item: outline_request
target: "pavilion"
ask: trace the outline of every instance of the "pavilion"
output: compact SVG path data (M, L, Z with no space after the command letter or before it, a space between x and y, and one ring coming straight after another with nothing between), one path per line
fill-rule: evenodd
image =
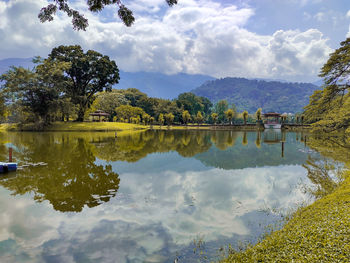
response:
M105 117L106 118L110 116L110 114L105 112L101 110L96 110L95 112L88 114L93 117L93 121L97 121L95 119L96 115L98 117L98 121L100 122L104 119L101 119L101 117Z

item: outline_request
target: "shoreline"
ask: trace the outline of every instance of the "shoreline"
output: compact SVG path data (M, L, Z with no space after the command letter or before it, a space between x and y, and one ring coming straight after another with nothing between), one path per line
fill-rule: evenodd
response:
M130 131L163 130L225 130L248 131L265 131L264 127L253 124L239 124L231 125L227 124L221 125L210 125L204 124L198 125L194 124L184 125L170 125L172 126L164 125L147 125L116 122L55 122L43 129L39 129L33 124L27 124L23 125L4 123L0 125L0 131L33 132L65 132L69 131L82 132L113 132ZM307 125L284 125L281 130L288 131L309 130L311 127Z

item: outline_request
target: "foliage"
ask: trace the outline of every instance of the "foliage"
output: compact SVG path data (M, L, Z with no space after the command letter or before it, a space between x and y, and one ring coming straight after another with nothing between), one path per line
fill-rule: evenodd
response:
M151 116L149 114L145 113L142 114L142 119L145 125L149 124L150 122L150 120Z
M210 109L213 105L209 99L203 97L199 97L194 94L190 92L186 92L188 93L183 93L179 95L176 101L178 108L180 108L184 110L187 110L190 114L191 115L196 115L198 111L204 112L204 114L210 114Z
M143 109L142 109L138 107L134 107L130 105L121 105L115 109L116 115L118 118L122 118L125 120L129 120L129 122L131 122L131 118L136 118L141 115L141 117L144 113Z
M199 111L198 111L196 116L196 120L198 124L201 124L202 123L204 119L202 113Z
M52 21L57 11L65 12L69 17L72 17L72 25L75 30L85 30L88 26L88 20L81 14L76 10L70 7L68 0L51 0L55 3L42 8L38 16L41 22ZM120 0L88 0L87 3L89 11L94 12L99 12L107 6L110 5L118 5L118 15L125 25L129 27L134 23L135 19L133 14L131 10L126 7ZM169 6L177 4L177 0L166 0Z
M308 102L308 98L318 87L309 83L287 83L275 81L252 80L241 78L224 78L207 82L192 91L195 95L205 97L214 103L224 100L231 104L236 104L238 112L239 111L247 110L249 112L254 112L261 106L266 112L270 111L284 113L282 112L292 113L301 112L303 108Z
M164 116L161 112L161 114L159 114L158 119L159 124L162 125L164 124Z
M216 113L212 113L211 116L213 123L216 124L218 116L218 114Z
M191 116L190 113L186 110L184 111L183 111L182 115L182 119L184 124L187 125L187 123L191 120Z
M244 124L246 124L248 116L248 112L246 111L245 110L242 114L244 120Z
M262 108L258 108L255 114L256 116L256 118L259 122L262 118L261 119L262 115Z
M44 125L50 123L52 115L54 115L59 104L60 94L63 90L65 85L63 72L69 68L70 64L66 62L57 62L50 60L41 60L40 58L36 58L35 62L39 64L32 70L22 68L12 67L7 73L2 75L0 79L4 81L4 87L3 94L7 93L7 98L11 104L16 104L22 114L33 118L31 121L41 123Z
M171 113L167 113L166 115L165 113L165 118L168 125L171 125L173 123L174 119L174 115Z
M120 106L128 103L128 101L125 96L125 95L116 90L112 90L111 92L102 92L97 94L96 98L91 107L91 111L100 110L101 110L110 114L110 119L114 119L113 118L116 114L115 109Z
M115 62L110 60L108 56L104 56L96 51L90 50L84 53L81 47L77 45L73 46L60 46L52 50L48 59L54 62L65 62L70 63L70 67L65 70L65 93L78 108L78 121L83 121L85 112L91 105L95 98L95 94L104 90L111 91L112 85L118 83L119 77L119 71Z
M218 115L218 118L219 122L224 122L225 118L225 111L229 110L228 109L228 102L225 100L220 100L219 102L215 104L215 111Z
M305 108L305 121L312 124L314 130L319 131L331 132L335 131L344 130L348 128L350 124L350 97L349 93L350 81L349 77L350 75L350 38L348 38L344 41L340 43L341 46L332 53L327 61L321 69L320 76L324 78L324 83L323 90L315 91L313 95L310 98L310 102Z
M234 118L235 112L231 109L227 109L229 110L225 111L225 115L227 119L228 119L230 124L232 125L232 119Z

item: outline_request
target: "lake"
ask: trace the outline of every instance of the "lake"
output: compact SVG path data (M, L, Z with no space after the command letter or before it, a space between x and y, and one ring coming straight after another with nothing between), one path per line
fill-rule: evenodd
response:
M19 163L20 169L16 172L0 176L0 262L175 262L207 262L218 259L226 252L229 244L238 249L248 243L256 243L269 229L281 226L283 218L291 213L298 207L312 202L313 198L309 191L314 182L309 175L313 164L323 164L331 161L307 144L313 137L305 133L268 131L260 132L174 130L150 131L115 137L114 133L63 132L37 133L0 133L0 154L2 162L8 160L8 148L13 147L13 160ZM330 178L335 178L334 174L330 173Z

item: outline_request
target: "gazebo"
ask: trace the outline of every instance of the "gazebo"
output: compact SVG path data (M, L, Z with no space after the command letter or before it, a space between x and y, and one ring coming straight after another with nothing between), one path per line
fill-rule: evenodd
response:
M101 119L101 117L109 117L110 115L110 114L105 112L101 110L96 110L95 112L88 114L93 117L93 121L98 121L94 119L97 115L98 119L99 122L103 121Z
M281 114L273 112L271 112L263 114L264 120L265 118L264 127L267 128L271 128L280 129L281 127L280 119L281 115Z

